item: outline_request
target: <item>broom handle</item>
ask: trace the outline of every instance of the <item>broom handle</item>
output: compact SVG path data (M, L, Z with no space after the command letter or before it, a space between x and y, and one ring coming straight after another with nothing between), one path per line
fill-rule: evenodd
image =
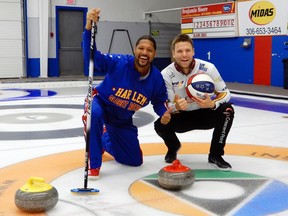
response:
M93 96L92 94L93 90L93 83L94 63L94 50L95 40L95 36L97 32L97 27L96 22L92 22L91 38L90 47L90 55L89 68L88 87L88 104L87 111L86 130L86 138L85 159L85 163L84 182L84 187L86 190L88 182L89 157L90 137L91 117L92 104Z

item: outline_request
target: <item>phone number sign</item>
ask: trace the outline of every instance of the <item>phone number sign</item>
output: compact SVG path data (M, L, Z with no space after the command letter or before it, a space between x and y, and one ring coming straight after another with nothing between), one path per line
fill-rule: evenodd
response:
M192 38L207 38L230 37L236 37L236 27L235 2L230 2L228 3L222 3L218 4L189 7L182 8L181 13L181 32L188 34Z
M239 36L246 36L283 35L287 35L287 22L288 18L287 11L288 5L287 1L269 0L271 1L256 1L242 2L238 2L238 9L239 31Z

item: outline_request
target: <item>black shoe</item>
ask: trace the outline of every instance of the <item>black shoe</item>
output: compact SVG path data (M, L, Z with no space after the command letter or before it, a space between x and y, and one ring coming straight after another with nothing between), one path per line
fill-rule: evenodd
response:
M208 162L215 166L219 169L224 171L228 171L232 169L230 168L232 168L230 164L224 160L221 156L213 156L209 155L208 160Z
M171 163L175 160L177 159L177 152L172 152L172 153L168 151L165 157L165 162L167 163Z
M172 148L170 145L170 149L168 146L168 151L165 157L165 162L170 163L171 163L175 160L177 159L177 153L181 147L181 144L180 143L176 145L175 144Z

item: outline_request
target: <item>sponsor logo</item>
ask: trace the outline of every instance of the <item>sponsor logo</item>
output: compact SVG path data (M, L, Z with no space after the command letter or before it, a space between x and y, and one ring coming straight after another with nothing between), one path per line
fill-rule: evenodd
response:
M175 86L180 88L181 87L183 86L184 81L178 81L176 82L172 82L172 86L175 87Z
M206 72L207 72L208 68L204 66L206 65L201 63L200 62L199 70Z
M223 11L226 12L230 12L232 7L230 6L232 5L224 5L223 7Z
M252 6L249 11L249 17L252 22L258 25L264 25L268 24L273 21L276 14L276 9L274 5L271 2L267 1L259 1L252 5Z

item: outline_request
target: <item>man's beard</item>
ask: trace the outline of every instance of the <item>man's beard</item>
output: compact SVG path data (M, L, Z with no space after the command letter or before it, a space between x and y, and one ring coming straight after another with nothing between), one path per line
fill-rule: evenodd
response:
M139 56L136 60L136 63L138 67L144 68L150 65L150 63L149 59L145 60L140 59L140 58ZM145 61L145 63L142 63L142 61Z

